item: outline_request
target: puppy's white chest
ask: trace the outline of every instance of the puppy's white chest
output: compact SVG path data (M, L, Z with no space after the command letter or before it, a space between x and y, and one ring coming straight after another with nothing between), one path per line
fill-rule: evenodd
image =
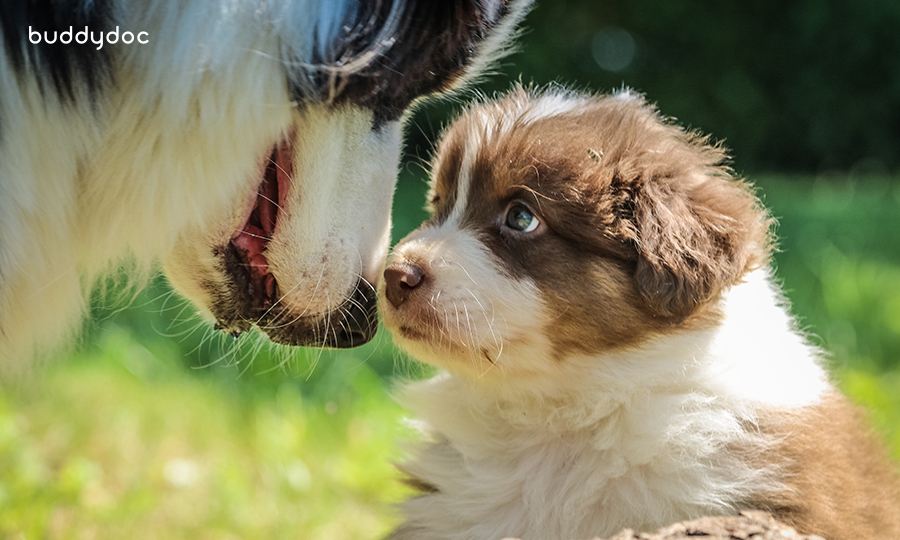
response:
M717 408L708 397L688 392L672 395L648 394L602 413L587 425L565 429L591 417L592 412L517 409L471 395L463 383L449 376L411 386L406 395L408 405L427 421L433 441L423 446L414 460L402 466L403 471L434 490L403 504L407 522L395 538L483 539L509 537L537 540L583 538L612 535L625 527L647 531L688 516L711 515L733 512L739 499L767 484L766 471L754 471L725 449L744 437L740 444L749 444L735 414ZM459 397L466 397L466 405L460 405Z

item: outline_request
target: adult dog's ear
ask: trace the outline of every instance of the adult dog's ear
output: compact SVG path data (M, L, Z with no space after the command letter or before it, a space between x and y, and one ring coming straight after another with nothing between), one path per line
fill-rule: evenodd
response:
M516 37L519 24L531 7L533 0L460 0L449 3L457 5L456 10L461 16L459 21L465 25L464 32L468 33L471 41L469 46L465 46L466 64L452 86L457 87L471 83L484 74L501 58L510 52L511 45Z
M516 29L532 4L532 0L446 0L439 2L418 2L414 9L410 11L400 30L401 34L416 33L416 39L408 39L403 46L407 55L405 61L400 63L415 72L417 64L430 68L427 72L416 72L420 84L428 84L429 79L433 86L420 88L419 95L447 91L476 79L492 66L494 62L509 52L510 45L516 35Z
M718 166L708 166L698 170L682 170L688 177L646 178L633 185L631 193L633 198L631 231L635 234L634 243L637 250L635 277L637 289L654 315L678 321L688 317L727 288L739 282L746 273L767 262L769 241L769 222L751 190L745 183L731 178L726 169ZM701 153L719 149L697 148Z
M327 67L320 75L331 78L324 86L327 99L335 102L348 101L369 107L388 119L398 119L411 102L420 97L448 91L473 81L508 51L519 24L533 0L446 0L431 2L409 2L402 0L381 0L374 2L364 2L343 26L350 34L341 36L341 43L349 44L331 53L334 57L322 59Z

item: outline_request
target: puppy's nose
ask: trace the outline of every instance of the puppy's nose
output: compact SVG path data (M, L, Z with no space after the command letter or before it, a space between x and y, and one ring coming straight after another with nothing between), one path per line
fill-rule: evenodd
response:
M425 281L425 271L419 266L415 264L405 263L404 264L392 265L385 269L384 273L385 283L385 294L390 303L396 308L408 300L413 291Z

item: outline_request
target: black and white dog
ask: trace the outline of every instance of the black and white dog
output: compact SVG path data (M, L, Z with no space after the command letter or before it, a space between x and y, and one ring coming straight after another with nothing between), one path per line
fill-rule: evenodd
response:
M348 347L364 343L374 334L375 287L388 245L390 202L397 172L403 111L418 97L449 90L470 80L503 51L529 0L233 0L3 0L0 5L0 283L0 372L5 376L73 334L85 309L85 294L100 275L134 259L139 274L161 259L174 286L210 314L222 330L236 335L256 325L274 341L285 344Z

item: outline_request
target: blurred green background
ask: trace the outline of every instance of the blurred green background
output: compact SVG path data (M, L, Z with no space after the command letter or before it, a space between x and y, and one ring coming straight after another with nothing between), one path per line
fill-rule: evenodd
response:
M411 437L388 393L396 377L420 376L429 372L393 349L384 331L368 346L345 352L276 349L249 335L235 342L199 322L193 309L157 279L143 291L96 300L79 349L55 359L31 379L0 390L0 538L277 538L327 539L378 538L395 522L389 505L403 497L390 463L402 456L402 441ZM488 94L508 87L511 81L565 84L601 92L627 86L646 93L664 113L715 136L733 150L735 171L758 184L761 196L779 222L776 268L802 327L825 349L836 380L854 400L870 408L872 420L900 459L900 137L900 2L861 0L736 3L714 2L546 0L529 15L519 47L478 90ZM407 124L408 142L394 207L395 242L424 219L425 163L435 135L468 96L424 104Z

